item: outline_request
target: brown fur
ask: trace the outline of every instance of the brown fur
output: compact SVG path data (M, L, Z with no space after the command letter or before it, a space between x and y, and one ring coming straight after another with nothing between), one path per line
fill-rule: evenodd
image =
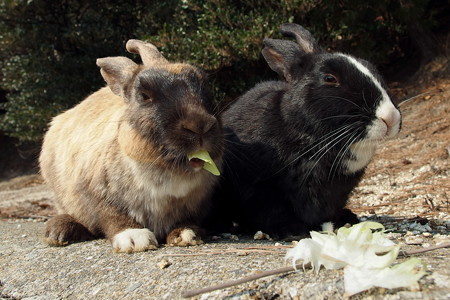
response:
M53 218L49 221L47 225L46 236L46 241L49 245L56 246L64 246L73 241L79 241L88 240L92 238L92 234L82 225L69 215L65 214L61 214Z
M212 189L218 178L203 170L195 171L176 167L166 159L165 147L156 145L153 140L139 132L130 120L130 111L129 80L133 80L136 75L130 74L133 69L137 74L148 67L128 65L127 60L119 60L129 69L120 76L112 77L104 61L102 61L102 73L110 87L102 88L73 108L54 118L45 137L40 158L41 172L47 183L55 191L57 208L60 215L48 222L46 233L47 242L51 245L62 245L91 236L105 236L111 240L119 233L126 229L139 228L149 228L159 241L164 241L168 234L181 224L196 224L205 212ZM217 147L215 161L220 165L223 143L222 138L214 137L208 143L209 147ZM172 72L181 72L185 69L194 67L182 64L164 66ZM200 105L197 110L201 115L195 117L211 119ZM221 131L216 128L217 136L221 136ZM155 130L149 123L147 130Z

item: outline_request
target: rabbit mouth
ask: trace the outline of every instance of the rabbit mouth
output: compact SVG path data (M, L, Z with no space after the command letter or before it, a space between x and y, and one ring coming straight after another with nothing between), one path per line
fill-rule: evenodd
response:
M193 169L197 171L198 170L202 169L205 163L204 161L198 158L193 158L189 160L189 164Z

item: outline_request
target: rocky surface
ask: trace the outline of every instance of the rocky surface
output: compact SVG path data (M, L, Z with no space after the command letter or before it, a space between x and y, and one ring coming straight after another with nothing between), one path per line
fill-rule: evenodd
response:
M109 243L103 239L75 244L60 248L46 246L41 240L44 227L44 222L9 220L1 223L0 260L1 296L6 299L180 299L183 291L204 287L243 277L266 270L278 268L287 264L284 260L285 248L281 246L275 246L273 241L254 241L249 237L232 240L227 237L199 246L184 248L162 247L154 251L132 254L119 254L112 252ZM307 270L306 273L301 270L280 275L276 275L198 296L197 299L341 299L344 292L342 271L322 270L317 274ZM375 288L353 297L355 299L447 299L450 295L450 270L448 266L450 249L440 249L420 256L430 270L429 275L420 280L420 290L399 289L391 290ZM289 246L289 242L281 245Z

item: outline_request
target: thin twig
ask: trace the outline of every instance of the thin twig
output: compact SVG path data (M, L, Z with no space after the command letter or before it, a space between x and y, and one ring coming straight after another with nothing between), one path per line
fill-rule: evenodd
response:
M187 253L180 253L164 254L164 256L193 256L212 255L220 255L226 253L246 253L244 254L251 253L260 253L279 254L283 254L282 252L278 251L271 250L257 249L245 248L242 248L238 249L230 249L219 251L205 251L194 253L185 254Z
M305 268L311 266L308 264L304 266L301 264L299 264L294 267L292 266L279 268L277 269L265 271L255 274L251 275L235 280L229 281L216 285L204 288L196 289L189 290L182 293L181 295L183 298L187 298L210 292L217 290L226 288L238 285L244 283L262 278L268 276L281 274L297 270L297 269L305 267Z
M423 253L431 251L438 249L446 248L450 248L450 243L446 243L442 244L426 248L414 250L406 251L401 251L399 254L399 256L409 256L411 255Z
M291 248L294 246L290 245L279 245L275 246L256 246L241 248L242 249L284 249Z
M217 290L226 288L234 286L251 281L263 278L268 276L281 274L297 270L303 268L309 268L311 264L297 264L294 269L293 266L264 271L259 273L244 277L240 279L229 281L216 285L204 288L187 290L180 295L184 298L187 298L210 292ZM398 254L401 256L407 256L431 251L444 248L450 248L450 243L446 243L439 245L423 249L406 251L403 251Z
M24 216L20 216L10 215L12 216L8 216L7 219L43 219L47 220L53 217L49 216L32 215Z

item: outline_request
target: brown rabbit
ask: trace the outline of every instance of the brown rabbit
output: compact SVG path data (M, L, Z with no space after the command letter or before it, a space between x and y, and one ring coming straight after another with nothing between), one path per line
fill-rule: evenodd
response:
M220 168L224 142L220 120L213 114L204 74L199 69L187 64L168 62L153 45L136 40L129 40L126 46L129 52L140 54L144 65L139 65L125 57L110 57L98 59L97 64L108 86L97 91L73 108L54 118L45 137L40 158L41 172L47 184L55 191L57 208L59 213L46 224L46 242L51 245L65 245L72 242L103 236L110 240L116 252L134 252L155 249L159 242L182 246L202 243L200 229L196 226L208 210L210 197L217 177L202 168L204 162L198 159L188 159L188 155L199 150L206 150Z

